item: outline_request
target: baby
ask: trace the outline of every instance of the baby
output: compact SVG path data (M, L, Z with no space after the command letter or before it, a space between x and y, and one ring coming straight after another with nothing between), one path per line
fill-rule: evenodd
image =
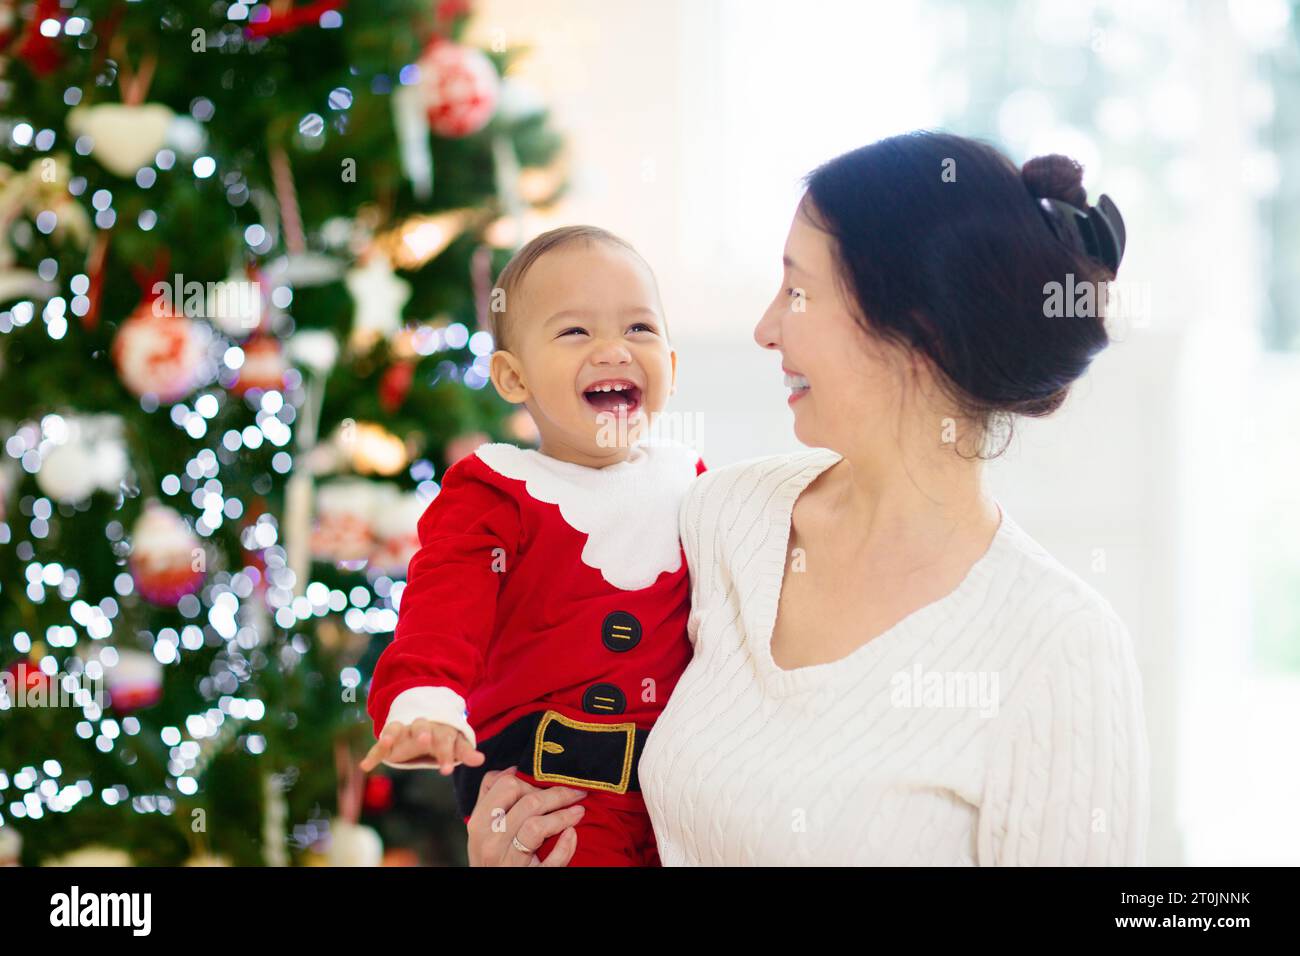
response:
M572 865L659 865L656 844L640 791L637 768L644 741L690 658L688 568L678 536L678 509L687 487L705 467L696 452L682 445L643 441L675 386L676 353L671 349L654 276L642 258L623 240L599 228L580 226L552 230L527 243L504 268L494 291L492 383L504 400L526 405L541 435L537 450L491 442L447 469L439 493L419 520L420 549L411 561L394 639L377 661L366 704L378 738L361 767L434 767L452 775L458 807L467 822L486 771L517 766L519 778L538 786L559 784L587 790ZM552 837L532 851L545 858L558 837Z

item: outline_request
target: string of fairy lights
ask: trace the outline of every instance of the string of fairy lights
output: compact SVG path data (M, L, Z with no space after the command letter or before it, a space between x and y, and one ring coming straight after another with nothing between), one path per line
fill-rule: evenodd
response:
M264 572L250 565L232 573L216 571L202 591L182 596L175 607L181 616L205 622L144 633L159 664L168 665L210 643L224 643L227 649L213 660L212 672L199 681L199 692L217 704L187 719L183 729L169 725L159 729L160 741L169 748L168 769L180 794L194 794L203 741L217 736L227 719L255 722L265 713L262 701L237 696L238 689L255 675L247 655L262 647L265 639L256 626L241 623L244 602L264 600L256 592ZM405 582L382 573L345 591L313 580L297 595L275 515L264 513L241 531L241 546L250 553L260 553L265 567L265 602L277 626L287 631L314 617L341 613L344 625L355 633L379 634L393 631ZM199 448L180 474L165 474L158 483L163 495L186 498L200 512L193 525L198 535L209 536L226 520L237 520L244 514L245 502L221 486L221 464L232 464L241 448L257 449L265 442L282 448L292 442L301 375L290 369L285 393L272 390L245 399L256 411L253 425L224 431L216 448ZM81 597L81 574L66 563L37 561L31 540L19 540L15 550L25 564L26 598L36 605L56 598L66 604L70 624L48 624L42 638L49 648L75 649L84 634L94 645L109 640L121 611L118 599L132 595L135 581L128 572L115 575L112 594L92 603ZM60 680L82 711L75 733L110 754L118 741L139 735L143 725L132 715L119 720L105 715L102 702L85 684L104 680L105 670L118 664L118 650L109 643L88 661L73 653L60 663L49 653L37 663L43 674ZM10 776L0 769L0 793L12 786L23 794L7 803L10 816L39 819L45 811L66 812L94 792L89 780L62 781L59 761L36 759ZM37 422L23 422L5 444L5 452L31 474L38 474L43 456L64 432L63 418L50 413ZM206 423L217 417L227 393L216 387L170 409L170 421L194 440L210 435ZM77 505L57 505L44 495L22 497L18 510L29 521L18 533L39 540L48 537L55 511L77 511ZM171 813L176 805L165 793L133 795L120 783L100 788L100 798L110 806L130 799L133 811ZM421 495L431 498L438 490L432 461L418 458L408 469ZM454 347L468 332L434 329L421 337L421 348ZM116 556L130 553L121 521L108 522L104 532ZM19 630L11 638L14 650L26 656L34 648L32 635ZM292 456L281 450L271 458L270 468L283 475L293 467ZM293 635L285 647L289 657L300 657L308 650L302 635ZM344 688L360 687L361 672L349 666L339 677ZM249 733L242 742L251 755L265 751L265 738ZM118 508L139 492L125 480L119 489ZM9 521L0 521L0 544L10 544L15 528ZM237 345L229 345L224 355L226 368L238 368ZM253 481L255 491L268 491L265 476ZM461 373L461 367L449 362L448 374ZM145 399L140 404L147 413L153 403ZM11 705L0 698L0 710Z
M225 645L197 689L214 705L157 731L168 753L168 771L179 795L197 793L199 773L228 726L252 726L266 713L263 701L238 694L254 677L267 638L244 605L264 601L276 626L288 632L314 617L339 613L345 627L361 635L393 631L405 581L380 572L344 591L313 580L298 594L275 515L264 513L240 532L244 551L260 554L265 572L255 566L212 573L202 590L180 597L175 610L194 624L139 632L152 646L152 656L164 667L207 645ZM115 575L112 594L93 602L82 596L82 574L70 563L37 561L35 543L49 537L56 512L69 516L88 507L88 499L59 504L42 495L24 495L18 503L19 515L0 520L0 546L14 544L26 582L25 598L38 606L55 599L66 604L68 623L48 625L39 637L48 648L74 651L59 662L52 653L38 660L39 671L59 684L81 711L74 732L107 755L145 730L139 718L106 716L103 698L91 691L121 659L109 639L136 582L127 571ZM197 512L192 529L203 538L244 515L247 503L221 482L221 467L235 464L241 451L274 446L269 469L284 476L293 468L294 425L306 396L301 371L286 369L283 389L251 390L241 398L253 422L216 433L212 426L225 413L246 354L240 344L209 327L199 326L203 356L198 380L207 382L189 400L172 403L166 414L177 429L193 440L216 439L212 446L199 448L180 472L161 475L156 486L163 497L190 504ZM65 813L96 793L90 779L67 780L59 760L36 758L11 773L0 768L0 793L17 790L4 807L10 817L40 819L45 812ZM455 321L444 327L418 326L411 345L421 356L468 348L472 357L466 365L448 359L437 366L436 377L448 377L476 390L487 385L491 337ZM90 309L89 276L79 272L69 278L70 296L52 295L39 310L36 302L24 298L0 312L0 335L23 328L40 316L52 345L66 338L68 314L80 318ZM68 420L52 413L16 425L3 450L26 474L37 475L50 452L67 438ZM128 802L134 812L172 814L177 804L167 792L132 794L124 784L99 785L99 799L111 806ZM178 162L173 150L164 149L134 177L138 187L149 189ZM430 500L438 491L433 462L417 458L408 469L422 499ZM112 192L101 188L90 197L96 228L109 229L116 223ZM47 151L56 145L54 133L19 124L11 134L16 142ZM119 520L104 526L108 545L120 560L130 553L129 533ZM290 666L308 650L302 634L288 633L279 663ZM241 175L231 173L226 198L233 207L245 204L249 193ZM129 471L115 487L118 509L141 492ZM60 226L57 212L43 209L34 219L37 230L50 235ZM37 267L40 280L53 284L59 276L58 260L46 257ZM244 732L241 745L253 756L265 752L266 740L261 734ZM30 654L37 640L21 629L10 637L15 652ZM216 167L211 157L198 156L190 166L196 179L212 175ZM267 243L266 229L250 225L243 235L252 251ZM283 310L292 304L292 287L283 283L272 290L272 302ZM354 666L339 675L343 688L358 689L363 678ZM143 413L159 412L158 397L147 393L138 400ZM144 232L156 225L156 213L145 209L135 223ZM253 493L266 494L273 487L267 474L252 479ZM70 179L67 192L81 197L87 188L84 176ZM94 145L83 135L74 148L86 156ZM202 98L195 101L195 119L209 115ZM284 313L281 334L292 333L292 318ZM86 640L94 655L74 653ZM0 711L14 705L0 695ZM69 90L70 105L81 97Z
M308 251L288 162L271 154L271 182L255 182L210 139L219 106L200 94L176 111L128 94L142 73L118 54L97 60L96 75L63 90L66 131L36 122L12 102L0 123L0 141L27 169L1 167L13 206L5 227L16 252L50 247L31 267L1 269L0 358L8 335L23 335L23 348L63 349L97 319L108 235L154 233L173 190L217 189L232 213L239 248L228 285L259 285L264 318L253 335L237 305L195 313L183 348L193 372L184 386L148 376L152 354L132 364L117 355L129 325L140 318L137 342L166 331L147 322L147 300L117 327L112 358L123 383L152 422L169 423L183 462L157 466L136 428L139 416L56 404L4 425L0 440L0 494L8 474L26 485L8 513L0 499L0 546L18 559L19 579L0 581L34 612L6 637L30 675L35 670L45 692L62 695L77 738L128 767L160 747L166 758L166 779L130 786L98 760L94 773L70 769L38 740L23 741L22 767L0 767L0 821L66 813L88 799L146 814L176 815L180 798L194 795L213 756L236 749L255 757L268 753L259 672L291 673L314 649L321 619L331 617L358 637L391 633L398 622L410 534L391 530L439 494L438 468L375 422L357 422L347 450L337 435L317 435L324 382L345 344L326 331L296 327L294 290L343 279L355 307L348 347L361 352L383 337L403 364L435 356L426 384L452 382L476 391L488 386L493 337L447 315L419 323L398 321L411 289L393 270L417 270L468 229L481 236L472 272L481 327L492 248L511 248L538 225L563 184L557 168L521 170L503 134L492 143L497 186L505 205L482 222L477 206L412 217L377 235L365 217L337 216L321 224ZM312 153L349 128L355 100L366 93L392 98L402 169L417 197L428 200L432 179L431 136L453 138L477 133L496 112L520 118L541 107L520 88L509 90L480 50L443 41L390 74L352 75L292 124L298 148ZM341 488L332 501L368 499L389 521L375 521L371 551L356 554L346 521L317 541L308 507L291 506L295 480L337 472L371 488ZM144 523L166 511L151 528L160 540L193 542L209 563L193 586L176 587L140 574ZM231 2L211 8L228 22L207 31L209 50L255 52L269 41L250 28L277 15L271 4ZM138 711L159 699L166 669L196 662L198 708L161 726ZM86 52L101 41L90 18L65 8L36 25L42 37ZM107 108L157 118L167 129L142 150L134 136L110 135ZM93 539L69 544L59 524L103 505L107 496L111 513ZM361 699L362 672L346 665L337 677L342 700ZM314 818L293 824L291 844L307 846L329 825ZM86 570L106 550L117 567L92 594ZM76 169L93 161L123 182L102 186ZM339 30L346 13L326 8L312 28ZM93 87L121 86L122 105L101 103ZM168 607L167 625L136 616L145 605ZM274 78L256 77L253 95L274 96ZM297 768L276 766L264 798ZM287 822L270 798L265 816L269 829ZM325 485L314 493L316 517L325 524ZM284 514L267 511L267 499L283 490ZM0 711L18 707L0 679ZM487 438L476 432L452 439L450 446ZM405 474L415 490L403 493L392 480ZM315 581L312 566L343 572ZM162 584L174 588L166 601L155 600ZM276 836L263 834L270 860ZM527 422L514 430L528 441Z

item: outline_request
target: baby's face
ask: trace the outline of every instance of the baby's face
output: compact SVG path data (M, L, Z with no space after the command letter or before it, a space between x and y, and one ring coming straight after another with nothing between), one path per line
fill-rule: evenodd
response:
M643 264L630 252L599 242L578 242L548 253L531 266L510 304L509 351L498 351L492 358L492 378L499 393L508 401L525 404L538 426L543 454L596 467L625 459L627 447L638 439L664 406L675 384L676 355L666 340L662 309L652 278Z

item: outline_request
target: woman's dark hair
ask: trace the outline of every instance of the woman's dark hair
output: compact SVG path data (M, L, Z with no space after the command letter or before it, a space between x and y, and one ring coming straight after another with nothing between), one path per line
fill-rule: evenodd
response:
M1032 158L1021 171L992 145L956 135L921 130L884 139L834 158L806 176L805 216L832 236L842 280L859 308L858 322L872 335L921 351L942 374L939 382L961 410L987 436L996 419L1010 426L1013 415L1046 416L1062 405L1070 386L1109 342L1102 316L1103 283L1115 277L1105 265L1073 249L1052 232L1038 203L1039 197L1059 199L1086 208L1081 167L1065 155ZM1048 317L1047 292L1054 281L1068 292L1070 275L1076 288L1094 282L1096 310L1089 316Z

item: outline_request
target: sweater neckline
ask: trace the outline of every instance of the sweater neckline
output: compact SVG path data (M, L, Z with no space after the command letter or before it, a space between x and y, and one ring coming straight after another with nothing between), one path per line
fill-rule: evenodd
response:
M889 646L911 635L924 632L929 625L948 616L972 595L987 586L1002 555L1013 548L1017 527L1000 502L994 499L999 509L1000 521L990 544L953 590L910 613L845 656L832 661L789 669L778 666L771 653L771 643L785 577L793 511L797 499L812 481L843 457L831 449L814 449L799 471L786 480L774 500L772 520L779 523L779 533L769 538L769 565L773 570L767 577L759 619L760 632L754 652L761 678L772 695L780 696L799 692L845 676L859 673L864 663L884 653Z

